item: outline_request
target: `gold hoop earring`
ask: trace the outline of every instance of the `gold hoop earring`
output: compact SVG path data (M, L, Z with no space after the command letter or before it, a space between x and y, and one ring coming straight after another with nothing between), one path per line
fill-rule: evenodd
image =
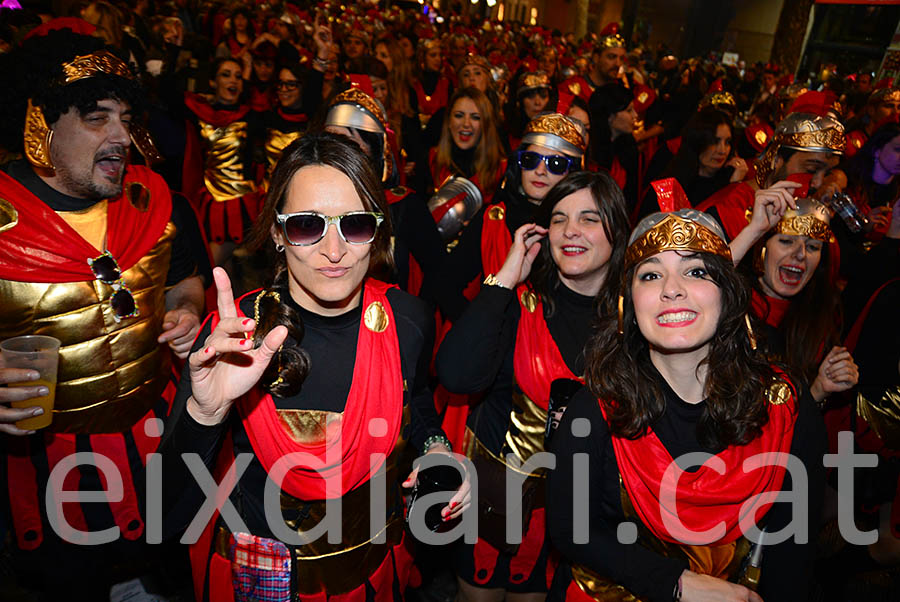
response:
M745 323L748 336L750 344L752 350L757 351L757 341L753 330L751 324L749 312L745 314Z
M618 298L618 327L617 331L620 336L624 336L624 297L620 294Z
M45 169L54 169L50 153L52 137L52 131L47 124L44 114L39 106L34 106L29 98L27 108L24 133L24 151L27 159L33 167Z
M755 271L759 274L763 274L765 271L765 267L766 247L764 243L761 248L754 261L754 267Z

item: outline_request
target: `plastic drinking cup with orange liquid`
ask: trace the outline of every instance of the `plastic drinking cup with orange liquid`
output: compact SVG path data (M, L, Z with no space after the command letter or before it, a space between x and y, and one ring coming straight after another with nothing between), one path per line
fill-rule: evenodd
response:
M10 402L12 408L24 408L39 406L43 409L43 414L16 422L16 427L25 430L35 430L51 425L54 404L60 346L61 342L57 338L40 335L26 335L8 339L0 343L4 367L11 368L30 369L39 372L39 379L35 380L9 384L10 387L31 387L46 386L50 392L46 395L21 401Z

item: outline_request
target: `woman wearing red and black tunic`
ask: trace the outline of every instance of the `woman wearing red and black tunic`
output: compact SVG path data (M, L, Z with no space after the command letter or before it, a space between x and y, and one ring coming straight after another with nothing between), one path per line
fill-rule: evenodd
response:
M259 211L260 199L252 172L252 142L260 136L258 114L252 112L249 105L241 104L243 85L241 65L234 59L218 59L213 65L213 97L211 102L199 94L186 91L184 101L187 111L186 144L182 185L185 193L195 206L207 233L214 264L221 265L227 261L236 246L241 243Z
M786 363L798 377L805 378L810 385L811 396L821 404L828 395L851 389L858 380L858 369L849 352L840 344L841 316L838 291L835 282L840 255L830 225L830 211L819 202L808 197L809 176L789 176L790 180L803 180L802 186L782 195L758 195L750 222L738 235L731 244L736 262L748 255L744 265L752 280L752 312L769 327L765 350L770 356Z
M446 276L441 282L437 301L444 317L453 321L461 315L468 302L478 291L478 284L485 275L498 272L505 260L513 240L513 233L524 224L532 222L535 210L551 189L568 173L582 169L582 162L585 146L581 125L559 114L548 114L531 121L526 128L522 143L510 156L501 186L492 197L493 202L484 206L464 229L458 243L448 258Z
M548 480L548 531L566 562L557 570L549 600L646 600L652 602L711 600L805 600L815 548L782 531L788 527L805 530L815 542L824 483L825 428L814 404L803 387L756 352L747 319L751 291L734 268L724 234L712 218L691 208L648 216L633 231L626 254L618 316L602 316L596 334L586 348L586 386L573 394L549 443L557 463ZM799 483L807 483L802 503L771 503ZM762 453L757 469L744 468L744 461ZM775 453L790 453L799 462L785 470L786 458ZM754 524L767 531L760 541L749 528ZM751 555L750 537L760 545Z
M473 182L480 190L485 203L489 202L506 168L505 152L499 136L497 116L487 95L476 88L457 89L450 101L448 113L444 119L438 144L429 151L429 167L433 188L438 189L452 176L461 176Z
M555 561L549 558L550 541L545 538L545 471L531 468L524 489L522 544L508 545L502 496L495 495L505 487L504 473L511 462L515 469L543 449L551 382L558 378L578 379L584 370L583 351L594 315L614 312L628 226L622 193L608 175L576 171L565 178L548 193L538 210L536 222L519 227L504 265L486 284L445 338L438 353L436 365L441 383L454 393L487 393L469 415L466 451L478 470L480 508L495 506L499 512L487 511L479 514L480 537L476 544L457 544L456 567L462 601L487 601L511 594L516 601L543 597L552 578Z
M453 86L449 79L441 73L442 61L440 40L422 40L417 53L419 70L412 86L412 93L411 98L418 113L421 127L425 128L433 115L440 109L447 106L451 95Z
M219 311L207 321L190 356L162 452L168 482L191 481L179 459L184 452L197 452L208 466L229 467L236 457L250 459L229 496L240 520L213 518L191 551L197 599L219 602L237 599L324 600L333 595L345 600L366 600L376 591L380 599L401 599L412 562L406 546L402 485L411 486L417 476L400 469L406 443L425 453L448 453L446 438L440 431L427 381L433 329L427 305L371 276L390 263L390 223L378 183L365 157L353 143L331 133L309 134L287 149L274 173L269 195L250 243L272 245L277 256L273 287L250 293L235 303L225 271L216 269ZM168 487L165 503L173 530L187 523L201 501L195 487ZM303 543L297 536L340 520L342 536L334 545L323 532ZM466 484L442 511L448 517L457 517L468 505ZM268 481L279 485L276 517L263 511ZM327 517L334 511L327 500L341 499L340 517ZM369 483L383 469L377 483Z

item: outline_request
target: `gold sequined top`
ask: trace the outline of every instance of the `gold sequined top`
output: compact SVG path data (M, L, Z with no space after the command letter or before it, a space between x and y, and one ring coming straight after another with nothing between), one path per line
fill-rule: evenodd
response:
M277 162L286 147L303 135L302 131L284 132L273 128L268 130L265 146L264 145L267 164L267 180L271 175Z
M254 181L245 180L245 169L244 160L245 146L248 142L248 125L246 121L236 121L226 126L217 128L201 120L198 125L205 152L204 181L207 189L216 202L224 202L254 192L256 188Z

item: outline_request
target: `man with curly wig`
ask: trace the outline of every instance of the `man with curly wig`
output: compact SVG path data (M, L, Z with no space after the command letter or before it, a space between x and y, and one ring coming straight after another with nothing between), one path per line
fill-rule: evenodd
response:
M47 394L47 386L28 386L37 373L0 366L0 382L20 386L0 387L1 477L6 479L15 538L14 561L20 583L45 592L49 599L105 600L111 584L133 577L147 559L144 503L140 494L148 455L156 449L175 386L172 376L172 354L184 358L200 325L205 276L210 272L196 219L183 197L174 199L161 177L147 168L129 163L131 141L150 158L153 145L137 124L143 92L127 64L102 46L102 41L64 28L33 36L0 60L8 84L0 93L3 118L0 145L25 157L4 166L0 179L0 339L37 333L61 340L58 380L51 424L35 431L20 421L42 414L40 407L10 408L8 402L25 401Z

